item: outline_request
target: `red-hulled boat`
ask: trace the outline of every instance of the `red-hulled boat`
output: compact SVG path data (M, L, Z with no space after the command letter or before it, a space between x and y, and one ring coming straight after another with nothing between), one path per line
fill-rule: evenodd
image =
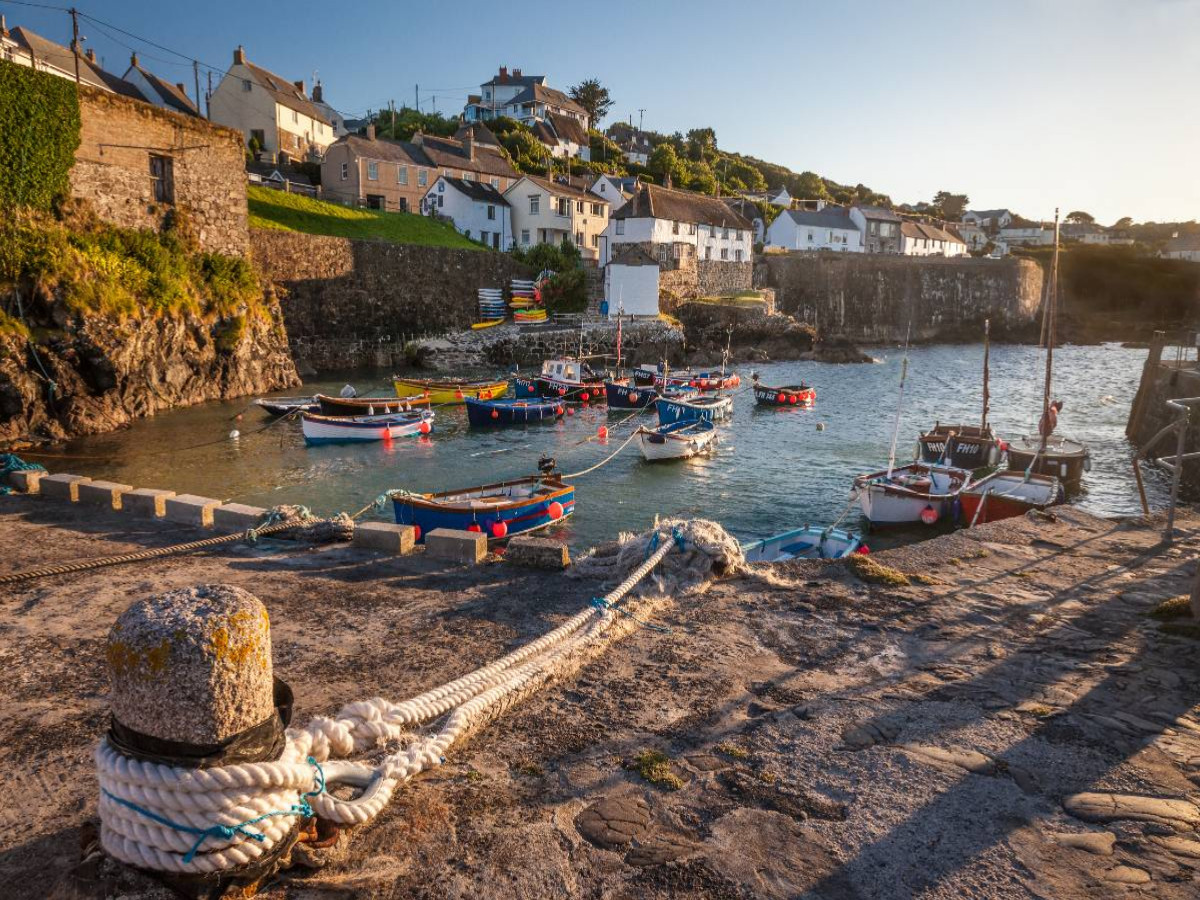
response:
M1060 482L1056 477L1034 474L1026 475L1018 472L1004 471L994 473L962 490L959 495L963 522L968 526L1020 516L1034 509L1042 510L1061 502L1065 496Z

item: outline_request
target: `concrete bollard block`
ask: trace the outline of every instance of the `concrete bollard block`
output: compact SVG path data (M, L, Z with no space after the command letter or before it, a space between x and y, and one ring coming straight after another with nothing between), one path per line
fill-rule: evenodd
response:
M568 546L562 541L525 535L515 537L509 542L504 554L504 561L512 564L535 568L555 570L565 569L570 563Z
M377 522L356 523L353 536L353 546L400 555L410 553L413 549L415 542L415 532L412 526Z
M165 518L169 521L202 527L211 527L213 523L213 510L221 504L219 500L188 494L184 494L169 498L165 502Z
M136 601L122 613L108 635L106 655L110 674L112 712L115 719L126 728L163 740L209 746L269 720L275 714L269 617L262 603L250 593L229 585L206 585L176 590Z
M177 495L173 491L147 488L139 488L128 492L122 498L122 508L126 511L135 515L153 518L163 518L166 514L166 502L168 498L173 498Z
M217 530L234 531L243 531L259 526L267 514L267 510L263 508L236 503L230 503L217 506L213 511L213 525Z
M9 473L9 482L15 490L27 494L38 494L40 489L40 480L48 474L42 470L22 470Z
M480 532L440 528L428 533L425 538L426 552L432 557L463 564L476 564L483 560L487 553L487 538Z
M43 477L39 483L40 494L50 499L77 502L79 498L78 489L78 484L91 481L90 477L61 473Z
M78 487L78 498L80 503L97 506L112 510L122 510L122 495L132 490L132 486L99 480L80 483Z

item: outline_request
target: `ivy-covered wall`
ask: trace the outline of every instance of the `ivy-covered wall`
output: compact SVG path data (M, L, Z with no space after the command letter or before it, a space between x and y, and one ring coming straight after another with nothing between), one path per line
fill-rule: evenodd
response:
M20 205L48 209L55 199L68 193L69 175L80 140L80 110L75 84L68 80L5 61L0 61L0 174L0 207Z

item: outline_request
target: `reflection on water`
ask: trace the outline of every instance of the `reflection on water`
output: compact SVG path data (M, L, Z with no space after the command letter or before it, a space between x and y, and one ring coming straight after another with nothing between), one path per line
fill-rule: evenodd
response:
M442 490L534 473L540 453L552 454L566 473L587 468L615 449L638 420L653 422L649 413L612 432L607 445L586 441L602 423L611 427L625 416L601 407L584 408L560 423L482 432L468 428L462 408L439 408L432 436L383 444L305 446L297 422L274 423L253 407L240 422L232 418L245 407L245 400L208 404L139 422L129 430L76 440L63 452L84 457L78 461L46 460L50 466L145 487L162 487L265 506L302 502L318 513L357 510L387 489ZM895 408L901 350L875 349L879 365L846 365L806 362L765 364L757 367L765 384L810 383L819 391L814 409L759 409L749 389L737 394L733 419L721 424L718 444L712 455L680 463L645 464L633 443L604 468L577 480L577 514L558 532L580 548L650 524L655 514L713 517L743 539L758 538L809 522L827 523L844 511L853 476L886 465ZM1146 352L1106 345L1062 348L1055 353L1055 394L1065 400L1059 430L1089 444L1095 464L1075 502L1101 515L1130 514L1139 510L1124 427ZM981 402L981 345L951 345L912 349L897 457L911 459L917 432L935 421L978 422ZM1035 347L999 346L992 348L990 419L1002 437L1032 432L1040 412L1043 356ZM1164 480L1152 474L1147 487L1153 504L1166 500ZM344 381L310 383L300 393L322 390L335 394ZM359 376L360 387L380 383L380 372ZM237 441L221 440L234 426L243 433ZM216 441L183 453L178 449Z

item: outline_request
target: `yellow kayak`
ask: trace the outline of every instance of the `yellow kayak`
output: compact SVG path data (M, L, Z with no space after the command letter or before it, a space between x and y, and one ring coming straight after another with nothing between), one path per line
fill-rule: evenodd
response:
M471 328L475 330L489 328L501 324L506 320L503 319L493 319L471 324Z
M444 404L463 403L466 397L485 400L502 398L507 392L508 381L442 381L418 379L405 379L395 378L394 383L397 396L401 398L418 397L428 397L432 404Z

